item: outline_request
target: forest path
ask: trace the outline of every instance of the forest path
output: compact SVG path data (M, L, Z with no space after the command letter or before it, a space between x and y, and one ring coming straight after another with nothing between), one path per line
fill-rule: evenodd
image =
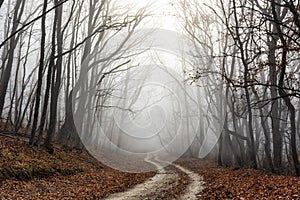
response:
M204 184L203 177L198 174L191 171L179 165L173 164L171 164L182 171L187 174L190 180L190 182L186 190L184 195L180 198L185 199L193 200L196 199L200 199L198 198L200 194L204 188Z
M184 173L189 177L189 183L184 193L181 197L181 199L198 199L197 196L203 189L203 178L199 175L179 165L170 163L166 161L158 160L157 159L154 161L149 159L145 159L145 161L154 165L158 169L158 173L153 177L129 190L122 192L113 194L106 200L125 200L129 199L132 200L151 199L155 199L155 194L158 194L172 188L178 184L179 175L176 171L169 168L163 168L161 163L166 162L172 166L178 169Z
M190 181L184 193L181 197L181 199L190 200L194 200L199 199L199 198L201 194L200 194L204 188L204 184L203 177L198 174L191 171L177 164L172 163L165 161L163 161L159 160L162 162L166 162L171 165L175 167L181 171L188 175Z

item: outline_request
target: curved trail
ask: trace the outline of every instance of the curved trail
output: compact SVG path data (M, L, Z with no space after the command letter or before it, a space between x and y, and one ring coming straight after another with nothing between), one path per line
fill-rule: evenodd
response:
M199 199L200 195L200 194L204 188L204 184L203 177L198 174L191 171L179 165L166 161L159 160L157 161L168 163L168 164L173 166L180 170L186 174L187 174L190 180L190 182L181 198L182 199L194 200Z
M166 187L167 184L168 186L170 182L175 179L175 180L178 179L178 175L173 173L169 173L167 174L166 170L157 162L152 161L148 159L145 159L145 161L150 163L156 166L158 170L158 173L153 177L149 179L143 183L137 185L133 188L127 191L114 194L113 194L106 200L129 200L127 199L134 200L138 200L143 199L150 194L155 192L159 192L160 190L161 189Z
M174 164L171 164L175 167L179 169L188 175L189 179L190 179L190 183L187 188L184 195L180 198L185 199L193 200L200 199L197 197L200 197L200 194L204 188L204 184L203 177L198 174L195 173L187 169L182 167L182 166Z
M145 159L145 161L154 165L158 169L158 173L153 177L149 179L143 183L137 185L133 188L123 192L113 194L106 200L137 200L148 199L149 195L153 194L157 194L164 190L167 188L171 188L174 184L179 179L179 175L174 171L170 170L166 171L160 163L163 162L167 163L175 167L180 170L188 176L190 180L190 182L180 199L187 199L191 200L198 199L197 194L201 193L203 189L203 178L199 175L179 165L175 164L169 162L156 159L155 161L149 159Z

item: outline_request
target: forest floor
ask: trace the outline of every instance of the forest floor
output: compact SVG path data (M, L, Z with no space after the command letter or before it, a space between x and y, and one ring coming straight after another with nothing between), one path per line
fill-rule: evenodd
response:
M250 169L239 169L223 167L218 166L216 163L195 159L187 158L178 160L176 163L185 167L196 173L200 174L203 176L205 184L204 185L205 189L201 192L201 199L269 199L273 200L284 199L300 199L300 177L277 175L258 170Z
M6 135L0 134L0 199L106 199L110 200L114 199L118 200L127 199L131 200L136 199L255 199L300 199L300 178L270 174L259 170L245 169L237 169L221 167L212 162L188 158L178 160L173 164L156 172L148 173L125 173L114 170L105 166L85 152L79 154L75 152L64 152L61 147L56 146L54 154L50 154L44 149L28 145L24 139L19 136ZM146 166L150 165L159 168L163 161L153 159L140 164Z

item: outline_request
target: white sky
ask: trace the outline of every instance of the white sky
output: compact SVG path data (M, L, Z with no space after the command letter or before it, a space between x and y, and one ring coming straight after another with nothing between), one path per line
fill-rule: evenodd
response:
M178 21L176 18L176 12L173 6L172 5L172 0L127 0L132 4L136 5L136 8L139 8L147 6L147 11L151 13L151 17L147 17L147 18L143 26L146 28L161 28L175 31L176 30L177 30L179 26Z

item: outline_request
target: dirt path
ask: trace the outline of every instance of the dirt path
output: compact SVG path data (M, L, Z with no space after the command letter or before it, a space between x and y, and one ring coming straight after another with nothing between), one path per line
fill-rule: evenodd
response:
M145 182L136 186L133 188L127 191L114 194L107 198L107 200L128 200L126 199L135 200L148 199L150 194L158 194L163 191L169 188L172 188L179 178L179 175L173 170L167 170L163 168L161 163L167 161L145 159L145 161L150 163L154 165L158 169L158 173L153 177L149 179ZM203 180L201 176L186 169L180 166L175 164L169 163L171 165L175 167L184 173L190 178L190 182L187 188L181 198L182 199L198 199L197 196L203 189Z
M158 170L158 172L156 175L145 182L136 186L133 188L127 191L114 194L110 196L107 200L129 200L127 199L134 200L138 200L143 199L150 194L156 192L158 192L167 185L175 179L175 181L178 177L178 175L174 173L167 172L158 162L147 159L144 160L156 166Z
M203 177L198 174L191 171L187 169L182 167L182 166L174 164L171 164L175 167L179 169L188 175L190 179L190 183L187 188L183 196L182 195L182 199L186 199L193 200L199 199L201 191L204 189L204 184Z

